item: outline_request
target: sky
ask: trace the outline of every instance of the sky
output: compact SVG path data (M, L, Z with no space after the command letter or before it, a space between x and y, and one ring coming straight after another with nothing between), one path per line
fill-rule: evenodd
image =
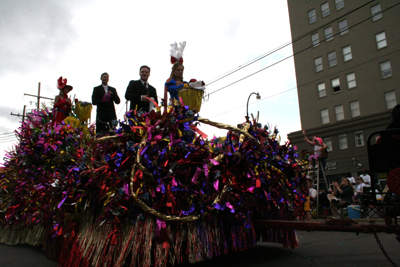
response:
M37 95L39 82L42 96L54 99L59 91L56 86L57 79L62 75L74 89L69 94L83 101L91 102L93 87L100 85L100 74L107 71L110 76L109 85L116 88L121 101L116 107L117 117L122 120L126 109L124 96L129 81L139 79L139 69L143 64L151 67L149 83L156 88L159 98L163 97L164 83L171 73L170 53L170 43L187 41L183 55L185 80L195 79L205 81L208 98L203 104L199 113L200 117L234 126L245 121L247 101L250 94L254 92L262 95L259 101L251 94L248 108L249 114L259 114L259 123L278 128L282 142L287 141L287 134L301 129L293 58L292 53L289 17L286 1L258 0L239 1L233 0L173 1L157 0L137 1L127 0L103 1L75 0L63 1L41 0L0 0L0 83L2 95L0 99L0 163L4 162L5 151L10 150L17 141L12 133L20 126L21 118L10 114L22 114L24 105L30 110L35 108L37 99L23 94ZM226 131L202 123L199 128L211 137L226 136ZM95 123L96 109L94 105L91 121ZM237 69L237 71L215 82L216 79ZM51 100L42 100L47 106L51 107ZM273 53L269 53L283 45L287 46Z

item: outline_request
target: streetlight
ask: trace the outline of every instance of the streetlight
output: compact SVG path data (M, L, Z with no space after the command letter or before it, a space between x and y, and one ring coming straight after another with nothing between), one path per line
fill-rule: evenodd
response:
M259 99L257 100L261 99L261 97L259 93L252 92L249 96L248 98L247 105L247 110L246 108L247 114L246 119L249 120L249 116L248 111L249 100L251 96L251 95L256 94L256 99Z

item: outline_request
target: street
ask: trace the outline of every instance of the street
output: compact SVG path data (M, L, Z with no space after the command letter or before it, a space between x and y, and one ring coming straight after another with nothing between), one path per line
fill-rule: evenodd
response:
M227 266L231 267L240 266L246 266L257 267L264 266L285 267L294 266L298 267L315 266L324 266L331 267L335 266L346 267L348 266L379 267L391 266L384 256L372 234L362 234L335 232L316 232L298 231L300 246L295 249L285 249L280 244L264 243L260 243L254 248L244 252L232 253L226 256L217 257L200 263L175 265L178 267L214 267ZM0 267L56 267L57 263L46 258L43 252L38 248L25 245L17 246L8 246L0 243ZM377 233L382 245L393 262L400 266L400 244L397 240L395 234L391 234Z

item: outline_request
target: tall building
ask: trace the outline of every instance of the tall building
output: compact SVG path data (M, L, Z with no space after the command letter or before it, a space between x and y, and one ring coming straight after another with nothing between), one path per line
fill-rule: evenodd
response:
M400 95L400 0L383 0L379 1L361 0L288 0L291 29L301 122L302 127L309 138L315 134L319 135L330 149L325 173L330 181L346 176L350 171L355 178L364 167L368 169L367 138L372 132L384 129L389 125L391 111L398 102ZM299 153L304 149L312 151L312 147L304 141L302 131L296 131L287 135L293 144L297 145Z

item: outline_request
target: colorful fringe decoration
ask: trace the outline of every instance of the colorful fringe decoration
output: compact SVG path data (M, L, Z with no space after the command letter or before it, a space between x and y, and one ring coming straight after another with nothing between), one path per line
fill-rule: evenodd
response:
M31 114L16 133L19 142L13 151L7 152L6 171L0 175L0 241L9 244L41 244L49 257L57 260L62 267L95 266L163 266L185 262L194 263L234 251L245 250L255 245L257 240L280 243L287 247L298 247L298 240L294 230L269 229L256 233L251 222L256 219L281 220L293 220L303 212L304 201L308 191L304 185L301 166L296 161L297 156L291 144L280 145L276 139L277 130L271 133L255 121L249 121L237 127L221 124L201 118L185 105L170 107L162 113L159 108L148 113L130 111L114 130L114 134L95 139L92 126L88 128L64 123L52 128L48 110L37 111ZM202 122L229 130L227 137L207 140L198 127Z

